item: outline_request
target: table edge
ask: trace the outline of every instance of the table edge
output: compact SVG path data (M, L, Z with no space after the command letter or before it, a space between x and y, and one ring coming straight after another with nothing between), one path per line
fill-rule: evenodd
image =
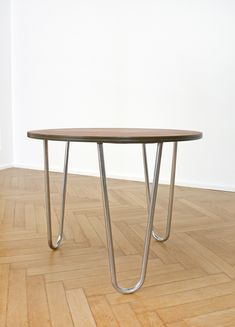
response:
M86 136L71 136L67 137L63 136L43 135L36 134L34 131L27 131L27 137L37 139L55 141L61 141L82 142L105 143L117 143L121 144L144 143L149 143L170 142L174 142L191 141L201 139L203 136L203 132L191 131L198 134L192 135L187 135L165 136L160 136L156 137L152 136L147 136L119 137L108 137Z

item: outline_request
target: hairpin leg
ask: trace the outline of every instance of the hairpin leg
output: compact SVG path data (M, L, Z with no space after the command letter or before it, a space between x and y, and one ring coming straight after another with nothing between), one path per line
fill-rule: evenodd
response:
M174 142L173 147L172 163L171 172L170 184L169 197L168 209L167 218L166 231L164 236L162 237L155 233L153 229L152 233L152 236L158 241L163 242L167 240L169 238L171 229L172 214L173 204L174 195L175 175L176 169L177 149L177 142ZM150 187L148 171L147 156L146 150L146 146L147 145L143 144L143 158L145 175L146 191L147 200L148 206L149 206L151 194Z
M109 263L112 283L115 289L119 292L125 294L133 293L141 287L144 282L147 268L148 259L152 228L153 228L153 223L155 208L159 177L161 159L162 147L162 143L159 143L158 145L155 164L153 185L151 194L149 199L148 214L143 256L142 261L140 276L139 280L137 282L133 287L127 288L119 286L117 279L115 261L113 245L112 232L108 195L106 180L105 164L104 159L103 144L98 142L99 168L100 166L101 184L102 191L104 210L104 214L106 229L107 245L108 249Z
M65 210L66 187L67 181L68 160L69 154L69 141L67 142L66 143L64 163L64 171L62 183L61 202L60 220L58 234L55 245L53 242L52 235L51 208L50 199L50 189L49 170L48 147L48 141L44 139L44 160L45 182L45 195L46 211L47 225L48 243L51 249L55 250L59 247L63 237L64 216Z

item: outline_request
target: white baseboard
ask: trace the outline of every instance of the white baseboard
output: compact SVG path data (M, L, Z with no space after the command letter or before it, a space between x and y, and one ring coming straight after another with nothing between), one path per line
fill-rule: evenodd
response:
M7 168L11 168L14 166L11 164L2 164L4 165L0 165L0 170L7 169Z
M176 179L176 185L179 186L195 188L207 189L214 190L222 191L235 192L235 186L222 185L216 184L200 183L193 181L185 181ZM115 174L107 174L107 177L110 178L126 180L144 182L144 177L138 176L130 176ZM99 172L97 171L72 170L69 170L69 173L73 174L77 174L86 176L90 176L99 177ZM39 170L43 170L43 167L37 166L31 166L19 164L15 164L10 166L11 167L29 169ZM160 184L169 184L169 181L160 178ZM61 172L61 169L54 167L55 168L50 168L51 171L56 172Z

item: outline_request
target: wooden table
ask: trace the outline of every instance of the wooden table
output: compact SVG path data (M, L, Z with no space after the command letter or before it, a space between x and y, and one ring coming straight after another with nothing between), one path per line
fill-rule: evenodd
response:
M110 128L71 128L69 129L55 129L30 131L26 134L31 138L42 139L44 143L44 159L45 181L45 197L47 222L48 242L49 246L54 250L60 246L63 235L64 215L65 209L66 191L68 164L70 142L93 142L97 143L103 201L108 253L111 278L114 288L121 293L125 294L132 293L139 289L143 284L145 279L147 267L151 237L151 234L158 242L163 242L167 240L170 235L173 203L177 152L177 142L195 140L202 138L202 132L193 131L160 129ZM144 170L145 176L148 211L147 223L143 254L140 277L136 284L133 287L127 288L119 286L117 279L115 260L113 245L112 231L106 178L103 143L121 143L125 144L136 143L142 144ZM66 142L64 165L64 170L62 188L61 209L60 222L58 236L54 244L52 234L50 194L49 167L48 148L48 142L49 140ZM164 236L159 235L153 231L153 224L159 179L163 142L173 142L173 149L169 198L166 228L166 232ZM147 143L157 143L155 164L153 182L150 188L148 169L146 147Z

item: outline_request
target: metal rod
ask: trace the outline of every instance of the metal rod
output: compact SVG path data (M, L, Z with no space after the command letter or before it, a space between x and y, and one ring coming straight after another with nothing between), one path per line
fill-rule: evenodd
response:
M62 184L61 189L61 205L60 218L58 234L55 245L53 242L52 230L51 213L50 189L49 167L48 144L48 140L44 140L44 161L45 183L45 199L46 209L47 227L48 243L51 249L55 250L59 247L63 237L64 218L65 210L66 191L67 179L68 163L69 153L69 149L70 141L66 142L64 162L64 168Z
M148 215L144 245L144 250L142 259L141 270L139 279L136 284L132 287L127 287L129 288L119 286L117 280L115 260L114 253L111 222L109 204L108 193L107 188L105 166L103 144L98 142L98 152L101 181L102 194L103 198L104 214L106 230L107 243L109 262L111 278L112 283L115 289L119 292L123 294L128 294L134 292L140 288L144 282L146 274L149 252L153 223L155 208L158 186L160 167L161 161L162 147L162 143L158 144L155 163L154 174L153 186L151 194L149 201L148 211Z
M144 172L146 188L146 194L147 204L147 208L149 205L150 195L150 191L149 178L148 169L147 156L146 145L144 144L142 144L143 158L144 168Z
M166 229L165 234L163 237L158 235L153 229L152 234L152 235L157 241L162 242L166 241L169 238L171 230L172 213L173 207L174 194L175 178L176 169L177 149L177 142L173 142L173 153L172 157L171 174L170 182L169 199L167 217ZM145 175L146 193L148 206L151 193L150 188L149 178L148 171L147 157L146 148L145 144L143 144L143 159Z

